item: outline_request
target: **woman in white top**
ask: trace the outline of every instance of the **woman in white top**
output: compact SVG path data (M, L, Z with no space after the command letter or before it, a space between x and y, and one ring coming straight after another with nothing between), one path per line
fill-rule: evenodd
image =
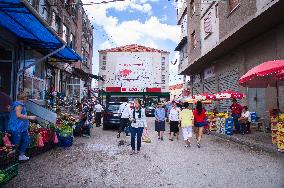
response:
M141 102L138 98L135 102L135 106L133 110L132 111L131 125L130 129L131 137L131 144L132 150L131 154L135 154L135 148L138 154L140 151L142 139L142 135L144 127L146 127L146 121L145 108L144 110L141 106ZM137 148L136 146L135 139L137 135Z
M239 121L241 125L241 131L243 135L246 133L250 133L250 130L251 116L247 106L244 106L243 109L243 111L240 118L239 117Z
M169 140L172 141L173 141L173 137L175 133L177 139L178 141L179 133L179 116L180 110L181 109L177 108L177 105L175 101L173 101L172 104L172 110L171 108L169 116L170 126L170 136Z

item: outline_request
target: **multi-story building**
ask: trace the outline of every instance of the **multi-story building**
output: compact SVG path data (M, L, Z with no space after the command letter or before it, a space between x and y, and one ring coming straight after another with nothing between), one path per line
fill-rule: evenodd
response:
M10 3L4 2L6 7L13 7L17 6L20 10L14 10L9 13L4 9L0 9L6 18L2 18L0 37L4 42L10 43L12 55L18 53L22 58L11 57L15 62L5 68L17 71L18 69L17 64L20 64L20 69L32 63L36 62L36 64L25 70L23 76L18 76L18 78L11 79L12 75L10 76L10 80L14 80L19 90L25 89L29 90L34 98L43 99L47 92L54 91L67 95L74 95L81 97L86 86L90 85L89 75L92 71L91 59L92 61L93 30L91 25L83 8L81 1L67 0L28 0L24 1L14 1ZM65 48L60 48L63 44ZM25 22L29 25L24 26ZM70 58L71 54L74 57ZM10 88L10 95L12 93ZM23 14L20 14L22 10Z
M268 110L276 107L276 88L244 88L239 85L238 79L250 69L257 65L269 60L284 59L284 18L283 14L284 6L284 1L278 0L235 0L221 1L191 0L187 2L187 13L189 26L188 29L189 42L188 49L188 62L179 66L179 73L185 75L191 75L191 84L192 94L203 93L203 92L214 93L220 91L229 90L240 91L246 94L248 97L241 102L249 106L250 111L256 111L260 117L265 117ZM226 110L231 101L225 100L217 104L221 111ZM280 99L284 98L283 88L280 87ZM284 102L280 100L280 107L283 111L284 106Z
M53 86L56 91L68 95L75 96L79 98L83 98L83 93L86 87L91 85L91 81L87 74L92 74L92 64L91 62L92 58L93 38L93 30L90 21L87 16L87 15L82 6L82 2L73 0L29 0L29 2L48 24L67 44L71 48L79 54L83 60L70 64L64 62L53 62L47 63L48 71L49 73L46 80L48 84L46 84L46 90ZM58 67L54 69L51 67L53 66Z
M99 75L103 77L104 81L99 81L99 88L104 90L106 95L110 96L115 95L121 96L120 95L132 97L146 97L169 98L169 52L165 51L133 44L120 47L109 49L99 51Z
M187 12L187 5L186 0L180 0L177 2L179 6L177 9L177 25L180 26L181 35L180 36L180 41L175 49L175 51L179 51L179 69L181 69L183 67L188 65L188 27L189 27L187 19L188 19ZM190 89L190 86L187 81L184 80L186 79L184 76L183 88L182 86L183 91L186 91ZM189 92L181 92L186 94Z

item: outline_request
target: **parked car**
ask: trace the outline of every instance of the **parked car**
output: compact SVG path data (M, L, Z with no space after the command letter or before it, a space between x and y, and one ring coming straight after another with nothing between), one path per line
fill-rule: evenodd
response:
M153 106L147 106L145 109L145 113L146 117L154 117L155 115L155 107Z
M105 130L109 128L118 128L120 123L121 115L118 113L120 105L123 103L119 102L108 102L106 105L105 112L103 114L103 129Z

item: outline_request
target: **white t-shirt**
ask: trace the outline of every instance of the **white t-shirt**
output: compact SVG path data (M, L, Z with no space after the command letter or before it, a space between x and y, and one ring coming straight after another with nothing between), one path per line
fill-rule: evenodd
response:
M125 102L121 104L119 108L119 113L121 114L121 118L130 118L131 116L131 109L129 104Z
M102 112L103 109L101 105L100 104L96 104L94 108L95 110L95 112Z
M170 121L179 121L179 117L180 109L178 108L174 109L173 107L170 111L169 118Z
M241 117L246 118L247 118L250 123L251 121L251 116L249 111L245 111L247 112L242 112Z

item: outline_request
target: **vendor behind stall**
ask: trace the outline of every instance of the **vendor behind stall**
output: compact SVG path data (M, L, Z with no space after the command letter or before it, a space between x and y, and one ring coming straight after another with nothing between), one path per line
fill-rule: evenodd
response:
M28 96L26 92L20 92L18 96L18 101L16 101L12 104L9 122L8 125L8 129L10 132L12 136L12 144L13 144L20 147L18 147L20 153L19 158L20 161L24 161L29 159L29 157L25 156L25 154L26 150L29 145L30 139L28 131L29 125L29 120L35 120L37 116L27 116L27 112L25 104L27 97Z
M249 134L251 132L250 130L251 116L247 106L244 106L243 109L243 111L240 118L239 119L239 120L241 127L240 126L242 134L244 135L245 133Z
M232 101L232 106L231 104L230 108L232 112L232 116L234 120L234 126L237 132L237 133L241 133L240 124L238 119L241 117L242 110L242 106L239 104L235 98L233 98Z

